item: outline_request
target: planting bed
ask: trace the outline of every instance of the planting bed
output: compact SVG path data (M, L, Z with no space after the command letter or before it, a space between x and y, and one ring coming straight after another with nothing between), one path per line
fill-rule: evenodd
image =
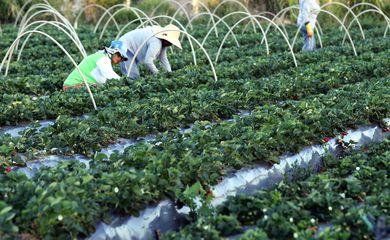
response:
M296 168L291 170L290 174L273 189L260 191L252 196L231 197L222 205L218 207L215 211L201 214L196 221L187 226L178 233L171 233L164 235L163 239L219 239L224 236L233 239L308 239L312 238L323 239L385 239L389 237L388 228L384 227L389 224L388 214L389 208L389 174L390 142L388 138L384 142L365 146L357 152L350 152L345 156L339 157L329 156L324 159L319 173L312 175L312 169L304 169Z
M232 40L227 41L215 67L219 81L214 80L208 61L201 51L197 50L197 66L192 65L192 56L188 42L184 43L184 51L175 51L168 56L175 72L143 77L134 81L124 78L92 90L99 109L94 111L88 94L84 90L62 91L62 82L73 68L67 58L49 42L33 36L25 49L20 61L11 63L8 76L0 76L0 168L0 237L10 239L19 237L55 239L85 238L100 239L99 231L102 225L121 225L120 219L130 216L136 217L149 207L169 202L172 212L182 211L181 220L191 223L178 233L168 233L162 238L185 239L231 237L238 234L245 239L267 236L271 238L307 238L314 235L324 238L374 238L373 229L379 218L388 211L388 140L337 160L327 156L321 174L309 176L308 171L298 171L273 189L229 199L214 211L207 203L223 203L216 198L218 191L211 186L218 186L239 169L249 169L259 165L269 168L280 161L281 155L297 153L306 147L326 142L360 126L375 126L382 132L388 131L388 125L383 119L389 118L390 86L390 42L388 37L383 38L383 26L378 25L366 30L366 40L356 37L354 41L358 56L354 56L350 44L341 45L344 34L337 28L323 29L323 48L311 53L299 53L300 41L295 47L297 68L280 34L272 31L268 37L271 53L268 57L264 45L260 45L260 35L255 33L236 34L241 46L237 47ZM111 28L100 42L91 41L91 26L85 26L78 30L78 36L89 54L108 43L117 32ZM7 48L15 37L15 26L2 26L3 34L0 44L0 56L4 56ZM205 46L211 58L215 58L221 39L211 35ZM203 25L198 25L191 34L200 40L206 33ZM167 231L174 228L174 224L164 226L156 225L155 230ZM69 47L69 51L78 60L82 60L75 47ZM297 28L287 25L287 31L293 36ZM358 29L351 29L351 35L358 36ZM46 56L58 56L48 62ZM69 39L58 37L62 41L69 44ZM52 28L47 31L57 34ZM376 223L370 221L372 215Z

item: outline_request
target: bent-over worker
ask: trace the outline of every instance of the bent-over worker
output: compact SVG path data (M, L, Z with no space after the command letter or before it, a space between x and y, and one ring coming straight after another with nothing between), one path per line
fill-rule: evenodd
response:
M91 85L102 85L106 83L110 79L118 79L121 77L114 72L112 65L117 64L123 61L127 60L126 54L126 50L124 47L122 42L118 41L112 41L110 48L105 47L104 49L86 57L78 66L88 84ZM70 74L65 81L63 85L63 90L65 91L72 88L80 88L85 86L84 80L82 76L76 67Z
M315 38L314 33L315 26L317 19L317 17L321 9L318 0L299 0L299 13L297 23L304 38L304 44L302 50L303 51L314 51L316 46Z
M157 59L159 60L164 70L171 73L171 66L167 57L167 48L173 45L182 50L182 47L179 39L180 35L180 31L178 27L171 24L163 28L159 26L151 26L130 31L118 39L124 43L125 48L127 48L126 56L128 60L121 63L121 70L123 74L133 79L137 79L140 75L138 65L144 63L152 74L156 75L159 71L153 62ZM130 70L129 70L131 62L138 50L139 51Z

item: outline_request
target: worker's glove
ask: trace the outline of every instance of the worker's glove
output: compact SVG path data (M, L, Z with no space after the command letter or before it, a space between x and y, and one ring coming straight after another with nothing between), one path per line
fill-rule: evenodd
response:
M313 37L313 30L310 23L306 23L306 28L307 34L309 38Z

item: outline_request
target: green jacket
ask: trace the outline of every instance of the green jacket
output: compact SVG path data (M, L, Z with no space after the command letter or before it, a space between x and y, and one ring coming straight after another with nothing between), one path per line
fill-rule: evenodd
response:
M78 66L83 74L86 80L90 85L97 84L97 80L92 76L92 72L97 66L97 61L103 57L105 57L104 53L100 52L95 52L97 53L88 56L84 59L82 61ZM76 67L70 74L67 78L64 83L64 86L73 86L78 85L84 83L84 81L80 73Z

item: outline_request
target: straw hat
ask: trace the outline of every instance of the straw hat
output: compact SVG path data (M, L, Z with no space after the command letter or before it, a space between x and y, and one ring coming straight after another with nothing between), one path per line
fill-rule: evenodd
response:
M159 26L153 26L153 33L157 38L166 40L180 49L182 49L182 46L179 39L180 35L180 29L176 26L172 24L170 24L165 27L164 28ZM165 29L165 32L161 32L164 31Z

